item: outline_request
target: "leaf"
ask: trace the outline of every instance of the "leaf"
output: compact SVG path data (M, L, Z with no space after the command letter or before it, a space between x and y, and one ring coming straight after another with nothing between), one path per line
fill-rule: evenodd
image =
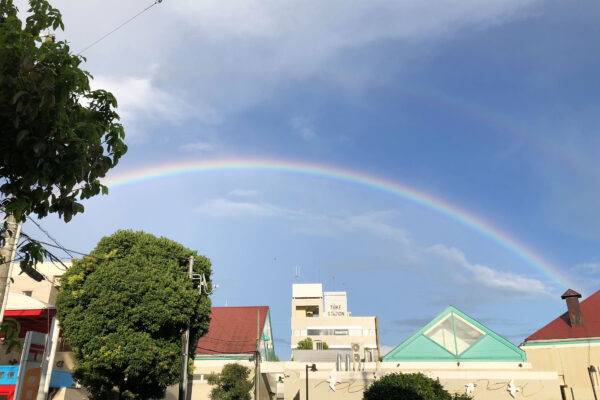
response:
M18 132L16 139L16 143L17 147L19 147L24 138L29 134L29 131L25 129L22 130Z
M12 101L14 105L22 96L23 96L28 93L28 92L24 90L20 90L22 91L19 91L14 95Z

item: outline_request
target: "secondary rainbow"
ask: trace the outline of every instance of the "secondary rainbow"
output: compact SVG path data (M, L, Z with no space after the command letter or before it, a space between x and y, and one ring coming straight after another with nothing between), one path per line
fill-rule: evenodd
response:
M236 171L266 171L282 173L289 173L319 177L364 186L397 196L432 210L464 225L483 235L527 262L548 278L563 287L570 287L574 286L560 270L543 257L490 223L458 207L432 195L400 183L362 172L330 165L275 159L215 159L199 161L187 161L151 166L120 173L105 179L103 183L112 188L163 178L188 174Z

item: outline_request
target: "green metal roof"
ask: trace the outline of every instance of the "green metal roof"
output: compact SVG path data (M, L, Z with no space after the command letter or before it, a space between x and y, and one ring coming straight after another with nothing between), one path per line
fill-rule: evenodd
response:
M450 306L431 321L384 357L383 361L441 362L446 361L461 362L485 362L526 362L525 352L491 330L454 307Z

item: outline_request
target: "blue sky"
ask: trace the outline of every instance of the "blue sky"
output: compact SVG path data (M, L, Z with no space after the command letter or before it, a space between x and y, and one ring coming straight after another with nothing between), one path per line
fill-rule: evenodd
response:
M359 171L414 187L488 221L527 248L551 261L579 286L572 288L588 295L599 289L600 255L600 182L598 117L600 59L597 55L600 6L596 3L523 0L405 1L217 1L166 0L87 51L85 68L95 76L94 86L113 91L118 100L130 150L112 175L174 162L231 158L274 158L331 165ZM102 236L128 227L172 238L210 257L214 265L214 281L221 285L212 298L214 305L270 305L279 357L289 358L290 295L296 265L301 271L299 282L322 282L326 290L347 289L353 315L379 315L382 345L394 347L451 303L517 344L566 309L559 296L567 288L541 273L525 260L472 229L415 203L361 186L319 178L272 172L241 171L184 175L115 188L108 195L85 202L86 212L67 224L50 217L40 223L67 247L88 252ZM142 0L69 2L65 0L52 3L63 12L67 38L76 52L151 3Z

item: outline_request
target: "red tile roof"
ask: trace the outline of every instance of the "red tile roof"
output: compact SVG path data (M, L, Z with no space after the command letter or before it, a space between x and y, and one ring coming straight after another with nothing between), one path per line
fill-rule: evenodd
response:
M568 312L566 312L527 338L525 341L542 340L569 339L571 338L576 339L596 337L600 337L600 289L579 304L583 315L584 325L571 327L569 323L569 319ZM566 307L566 304L562 307Z
M196 355L216 355L239 354L248 354L252 353L256 350L257 334L257 311L260 311L260 332L262 333L269 308L266 306L255 306L251 307L211 307L211 321L208 333L197 341Z

